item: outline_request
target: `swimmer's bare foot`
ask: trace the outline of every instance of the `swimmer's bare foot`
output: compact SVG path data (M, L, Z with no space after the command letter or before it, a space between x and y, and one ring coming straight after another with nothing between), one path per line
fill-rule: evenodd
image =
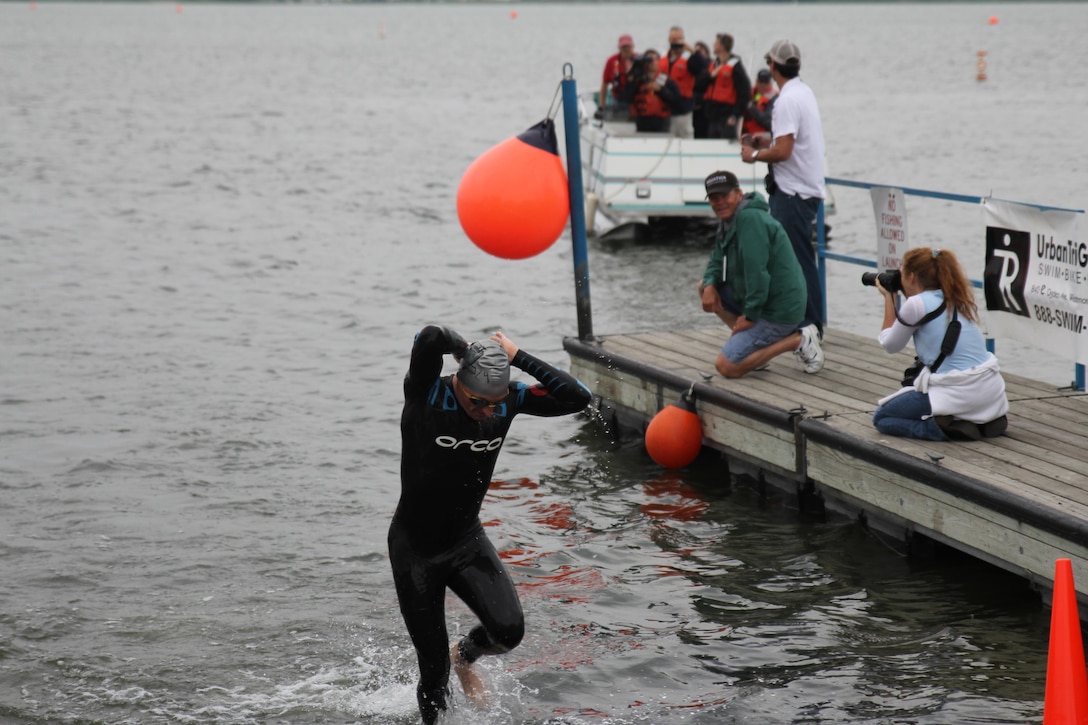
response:
M472 665L462 660L459 653L459 646L456 642L451 649L450 656L453 669L460 681L464 693L477 709L484 710L489 706L488 694L482 680Z

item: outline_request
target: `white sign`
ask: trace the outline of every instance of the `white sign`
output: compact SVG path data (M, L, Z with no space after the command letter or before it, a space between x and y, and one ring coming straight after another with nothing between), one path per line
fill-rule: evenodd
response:
M1081 213L1069 211L1041 211L1035 207L1010 202L988 199L982 201L986 227L986 264L983 278L989 331L996 336L1007 336L1080 363L1088 363L1088 332L1084 319L1088 311L1088 241L1078 239L1075 228Z
M909 248L905 195L901 189L886 187L872 187L870 191L876 223L877 235L877 266L880 271L900 269L902 256Z

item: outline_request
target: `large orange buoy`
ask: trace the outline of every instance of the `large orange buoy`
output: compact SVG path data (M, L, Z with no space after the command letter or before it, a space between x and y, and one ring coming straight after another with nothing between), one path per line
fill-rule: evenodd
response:
M655 462L667 468L682 468L693 462L701 450L703 435L702 427L695 409L693 397L690 392L683 394L678 401L663 408L649 423L644 438L647 451Z
M463 231L478 247L495 256L508 259L522 259L542 253L560 237L569 217L569 193L566 175L559 155L554 121L546 119L528 130L493 147L475 160L464 173L457 194L457 212Z

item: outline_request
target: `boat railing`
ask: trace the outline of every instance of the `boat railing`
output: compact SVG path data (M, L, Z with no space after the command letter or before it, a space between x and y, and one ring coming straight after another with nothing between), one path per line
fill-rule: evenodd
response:
M828 249L826 231L824 207L821 203L817 217L817 258L823 303L823 317L827 320L827 289L826 264L829 260L873 268L878 266L876 259L834 252ZM825 177L826 186L838 186L869 190L876 188L894 188L906 195L977 205L982 204L988 197L966 195L907 187L898 186L891 184L867 182L835 177ZM1079 390L1085 390L1085 365L1076 362L1074 385ZM1041 211L1056 211L1080 213L1085 211L1060 207L1022 202L1015 202L1035 207ZM994 352L996 347L994 338L987 338L986 345L989 351ZM983 288L983 281L972 278L970 281L975 288Z

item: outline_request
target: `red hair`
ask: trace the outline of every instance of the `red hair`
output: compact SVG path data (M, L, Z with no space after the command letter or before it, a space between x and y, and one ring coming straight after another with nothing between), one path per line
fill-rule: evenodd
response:
M941 290L949 307L949 315L953 308L961 315L977 324L979 320L978 311L970 281L963 272L956 256L951 251L926 247L912 248L904 255L900 272L913 274L920 285L927 290Z

